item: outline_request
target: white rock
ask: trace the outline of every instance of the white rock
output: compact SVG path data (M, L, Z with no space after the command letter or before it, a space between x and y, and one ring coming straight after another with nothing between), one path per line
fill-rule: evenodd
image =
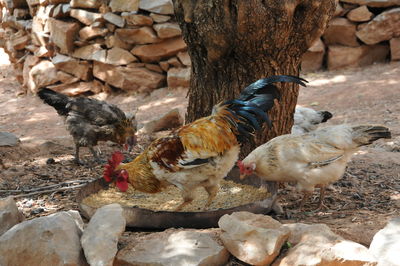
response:
M118 250L117 246L120 235L125 231L126 221L123 215L123 210L121 206L115 203L115 204L106 205L98 209L92 217L83 234L81 240L81 242L86 258L90 265L113 265L114 258Z
M345 239L333 233L326 225L318 224L313 225L299 224L288 224L283 226L291 230L291 236L288 240L291 244L295 244L295 246L289 249L288 253L283 257L274 262L273 266L311 265L375 265L376 261L367 248L357 243Z
M122 249L117 255L116 260L116 264L121 265L151 265L164 266L183 265L187 266L214 265L225 265L229 259L229 254L225 248L217 243L208 233L202 231L190 230L178 230L172 229L163 232L150 234L140 239L133 244Z
M104 13L103 17L105 20L121 28L124 27L125 23L125 22L124 18L115 14L111 12L109 12L105 14Z
M25 219L22 213L19 211L17 206L15 202L12 197L6 197L8 198L0 199L0 236L9 229L15 225L19 223ZM1 144L2 134L6 132L0 132L0 142Z
M378 262L378 266L391 266L400 265L399 261L400 247L400 217L397 217L390 220L386 226L375 234L369 248L370 252L377 258Z
M10 229L0 237L0 265L27 265L31 266L52 265L87 265L84 258L80 243L80 239L81 231L77 225L75 220L71 215L66 212L60 212L52 215L37 218L17 224Z
M242 261L254 265L268 265L277 257L282 246L289 236L290 230L284 227L277 221L268 216L259 214L255 214L247 212L236 212L229 215L225 215L221 217L218 223L219 227L224 231L221 235L221 239L230 253Z
M174 12L172 0L151 0L153 1L145 0L141 0L139 6L139 8L147 11L156 13L161 14L174 14Z
M28 83L28 87L33 93L37 93L38 88L56 83L58 80L57 74L57 70L52 62L51 62L47 60L43 60L43 61L32 67L32 68L29 72L28 76L29 78Z

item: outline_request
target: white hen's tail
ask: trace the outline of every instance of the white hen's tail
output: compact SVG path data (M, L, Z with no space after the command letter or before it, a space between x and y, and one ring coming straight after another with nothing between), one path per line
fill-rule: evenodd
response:
M352 134L353 138L353 142L354 142L359 146L367 145L372 143L377 140L383 138L391 138L391 133L387 127L380 125L354 125L356 126L352 126L353 133Z

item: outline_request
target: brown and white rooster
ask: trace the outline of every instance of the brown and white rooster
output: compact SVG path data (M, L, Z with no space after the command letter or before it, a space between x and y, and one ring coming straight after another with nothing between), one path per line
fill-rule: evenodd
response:
M255 131L261 129L261 124L269 121L266 111L270 110L274 105L274 101L278 96L278 89L272 84L278 82L294 82L304 86L304 80L294 76L280 75L261 79L245 88L237 99L223 102L214 107L211 115L199 119L172 132L167 136L156 140L150 144L148 148L135 158L132 162L121 164L122 158L121 154L114 154L106 168L104 175L104 179L109 182L115 182L117 187L122 191L126 191L129 183L136 189L144 192L153 193L160 192L164 186L172 184L179 188L184 202L178 206L178 211L193 200L193 192L195 188L201 186L207 191L209 195L206 206L210 205L218 191L220 181L224 178L234 165L238 158L241 143L252 137Z

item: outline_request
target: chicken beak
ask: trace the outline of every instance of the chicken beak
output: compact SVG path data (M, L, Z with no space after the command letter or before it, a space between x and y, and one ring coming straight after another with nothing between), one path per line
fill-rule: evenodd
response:
M127 138L125 147L128 151L129 152L131 151L134 145L136 145L137 142L136 137L137 136L131 136Z
M240 180L243 180L246 176L246 174L240 174L240 178L239 176Z

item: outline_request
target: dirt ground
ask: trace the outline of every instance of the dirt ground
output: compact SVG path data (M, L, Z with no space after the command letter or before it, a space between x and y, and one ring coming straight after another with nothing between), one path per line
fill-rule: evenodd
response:
M329 210L322 212L312 212L318 198L318 190L314 194L314 202L306 204L309 211L295 212L301 195L289 187L281 191L283 208L287 211L287 215L279 215L274 217L285 223L297 222L308 223L325 223L342 236L368 246L374 233L381 229L390 218L400 214L400 62L369 66L361 69L321 72L303 75L309 82L309 87L301 89L299 104L332 112L335 116L326 124L354 123L378 123L387 125L391 128L393 139L386 141L379 141L357 153L349 165L344 178L333 184L327 192L326 201ZM42 103L40 99L30 94L26 95L21 94L22 89L16 80L12 70L1 50L0 52L0 131L12 132L19 137L22 142L16 147L0 147L0 155L7 169L0 169L0 197L15 195L18 204L28 219L56 212L61 210L78 209L75 197L78 189L88 181L101 176L102 166L93 164L92 167L76 166L71 161L74 150L72 139L66 131L62 120L52 108ZM165 88L156 91L149 95L98 95L97 97L119 105L125 112L139 107L137 117L140 126L173 108L178 108L183 115L187 105L186 90L172 90ZM104 158L117 148L113 143L103 143L99 146ZM139 135L139 143L131 157L141 151L149 141L149 136ZM82 148L82 159L90 161L91 157L88 151ZM47 185L50 192L37 194L37 189ZM55 159L52 164L49 158ZM51 191L58 187L59 191Z

